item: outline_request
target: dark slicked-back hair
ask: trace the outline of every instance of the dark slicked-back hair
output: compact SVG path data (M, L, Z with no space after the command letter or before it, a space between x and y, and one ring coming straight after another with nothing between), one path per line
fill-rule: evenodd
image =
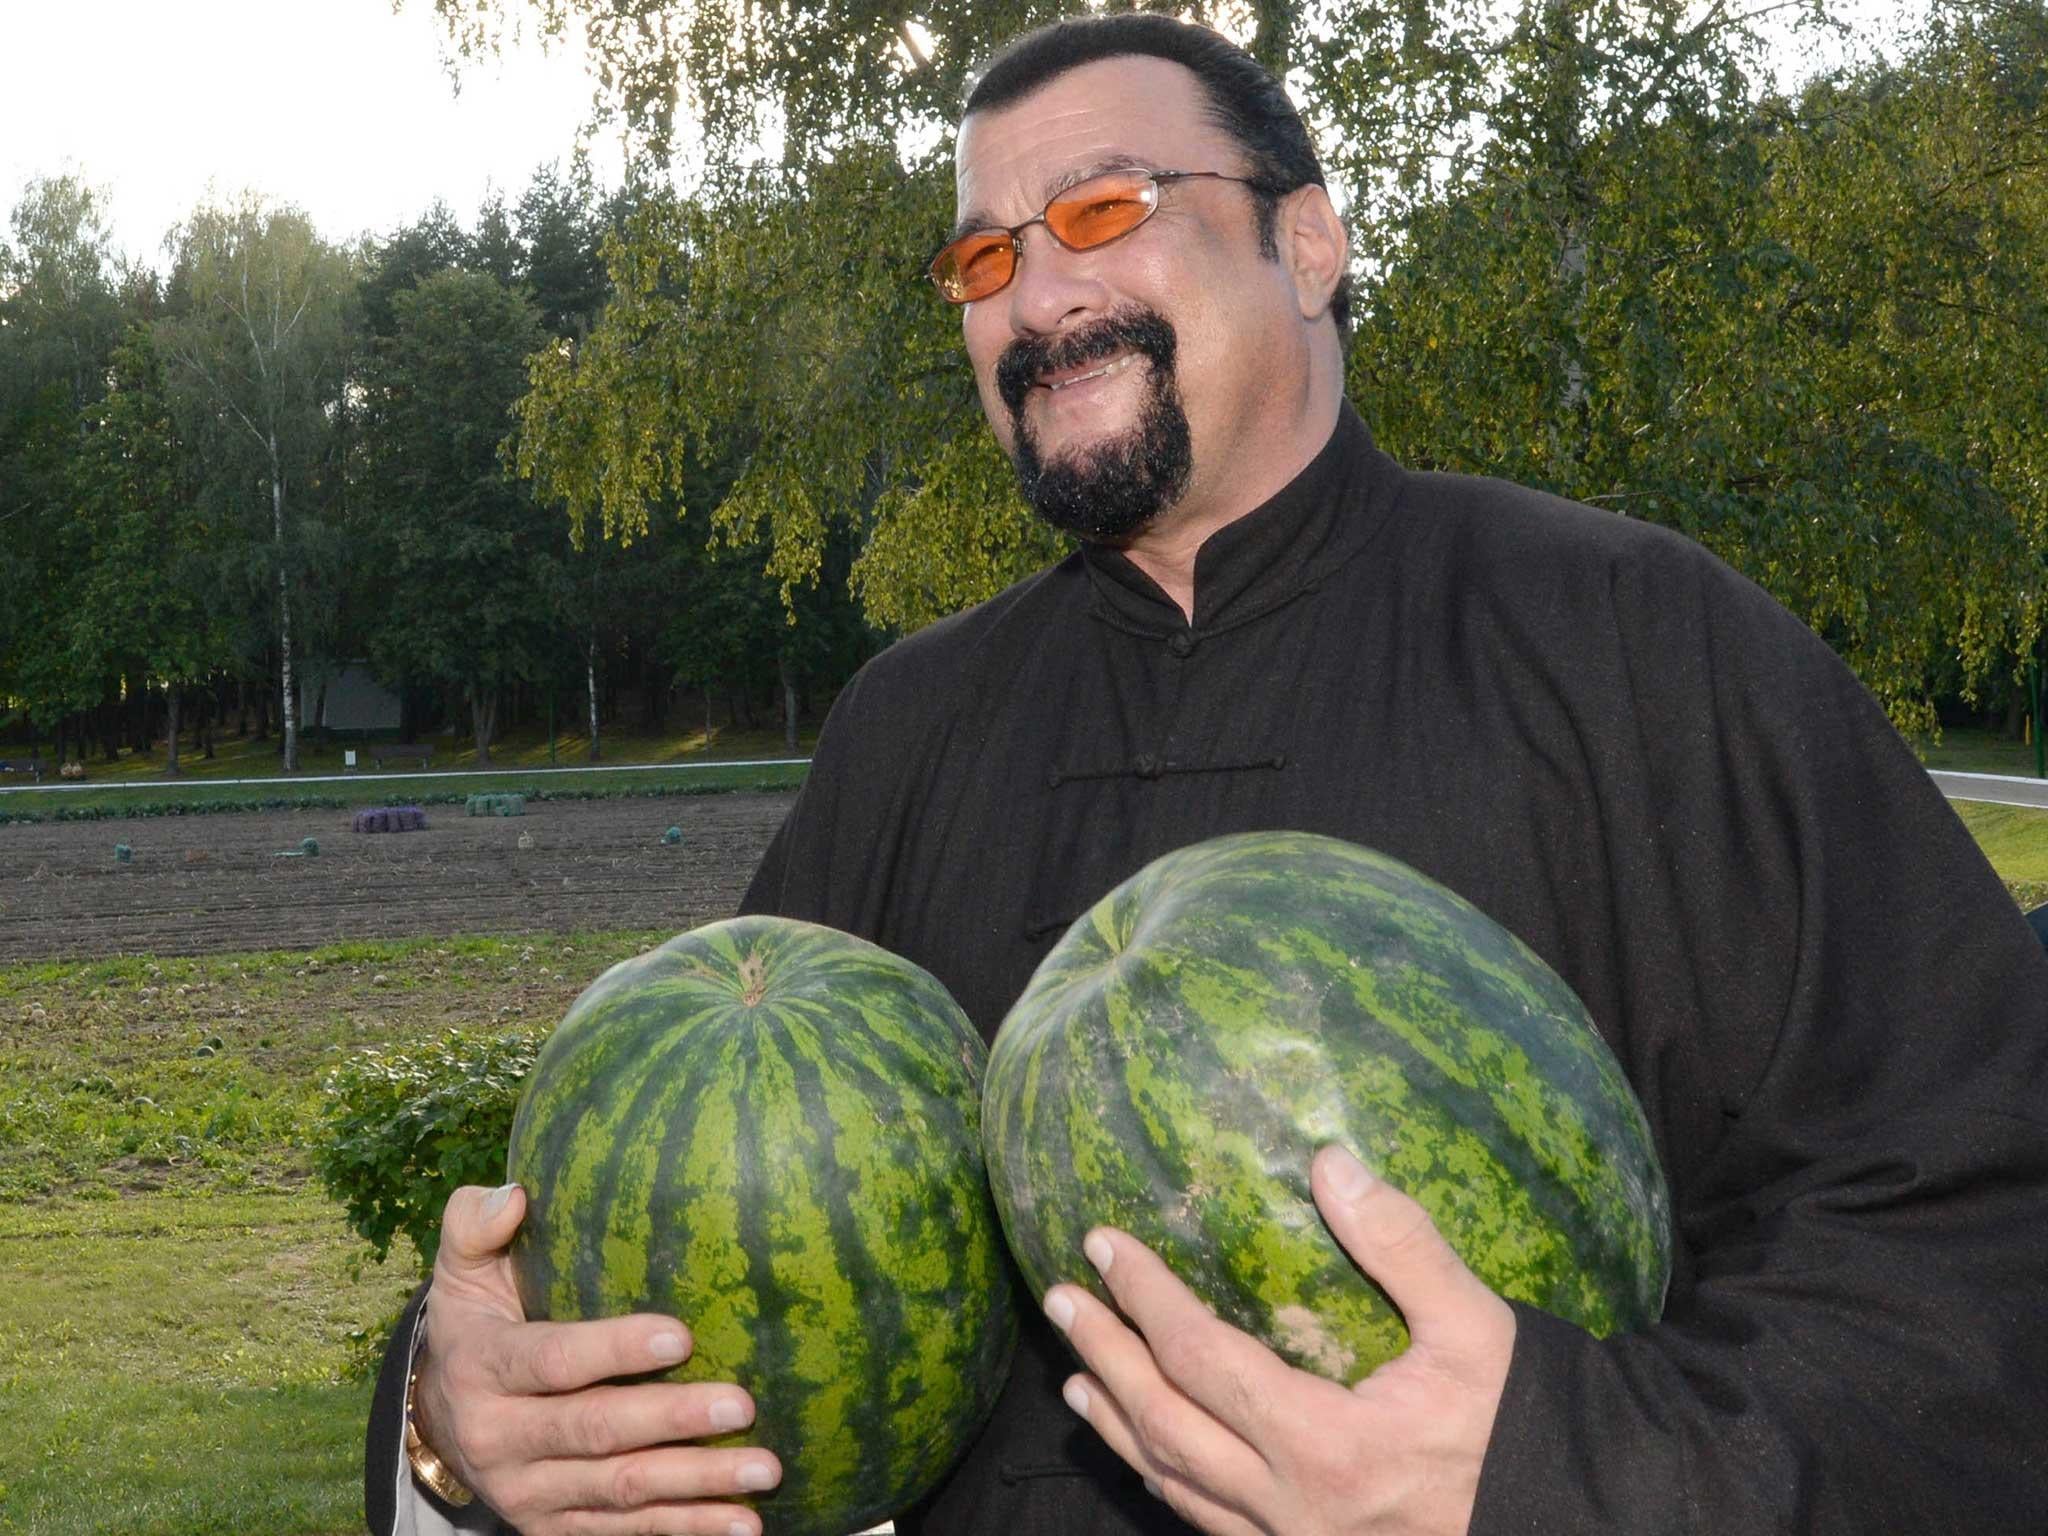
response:
M1158 57L1180 65L1195 75L1205 96L1211 121L1240 145L1248 164L1262 254L1277 260L1277 209L1280 198L1305 185L1326 186L1320 162L1303 121L1279 80L1249 54L1209 28L1156 13L1128 12L1070 18L1049 24L1014 39L972 75L963 116L1010 106L1075 67L1109 58L1135 55ZM1350 280L1342 273L1330 302L1340 336L1349 334ZM1210 169L1206 167L1161 166L1156 169Z

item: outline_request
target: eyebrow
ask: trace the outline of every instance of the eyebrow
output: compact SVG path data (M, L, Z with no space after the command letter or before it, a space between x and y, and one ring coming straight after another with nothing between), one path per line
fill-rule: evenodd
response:
M1040 209L1062 193L1088 180L1115 170L1153 170L1151 163L1136 156L1121 153L1112 155L1053 177L1043 188ZM941 248L970 233L1007 228L992 215L976 208L962 216L950 230Z

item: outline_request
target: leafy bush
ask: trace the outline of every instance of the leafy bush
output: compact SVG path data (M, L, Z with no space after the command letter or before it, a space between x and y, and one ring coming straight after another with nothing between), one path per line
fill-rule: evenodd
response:
M325 1136L314 1154L315 1171L327 1193L345 1206L348 1223L369 1244L376 1262L383 1263L396 1236L404 1234L419 1252L422 1274L431 1268L437 1249L442 1212L452 1191L464 1184L495 1185L503 1181L506 1148L521 1086L549 1029L532 1027L498 1032L451 1030L413 1047L364 1049L332 1071L323 1086Z

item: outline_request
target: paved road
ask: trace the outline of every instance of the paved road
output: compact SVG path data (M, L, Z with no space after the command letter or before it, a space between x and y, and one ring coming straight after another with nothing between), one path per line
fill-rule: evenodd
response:
M2048 808L2048 780L2026 777L1941 771L1931 771L1930 775L1950 800L1966 800L2035 807Z

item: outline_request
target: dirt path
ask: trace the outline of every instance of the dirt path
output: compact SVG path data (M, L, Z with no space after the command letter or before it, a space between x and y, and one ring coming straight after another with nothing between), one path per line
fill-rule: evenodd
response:
M460 807L431 807L423 832L354 834L348 810L246 813L0 826L0 962L127 953L191 954L229 950L302 947L351 939L454 934L640 928L683 929L730 914L793 797L784 794L725 794L685 798L531 802L524 817L466 817ZM284 857L310 836L319 842L316 857ZM661 834L673 824L683 832L680 844L665 846ZM117 862L115 844L129 845L130 862Z

